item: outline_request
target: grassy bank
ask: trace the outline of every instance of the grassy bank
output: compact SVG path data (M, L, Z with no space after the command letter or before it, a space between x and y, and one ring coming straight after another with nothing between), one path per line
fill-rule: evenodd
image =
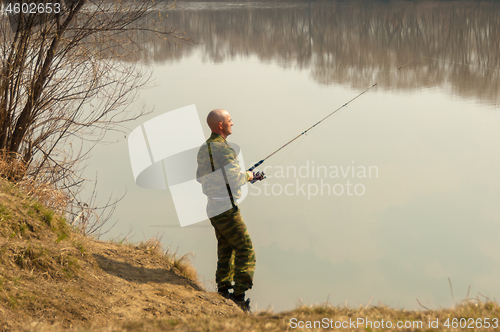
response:
M490 302L486 303L470 301L453 309L446 309L426 311L412 311L398 310L385 307L375 307L352 309L327 306L304 306L289 312L280 313L262 312L248 315L242 313L221 317L204 315L200 316L189 316L173 318L167 317L152 319L133 320L122 323L115 323L100 327L81 329L79 331L169 331L221 331L225 332L242 331L328 331L336 330L357 331L498 331L500 327L500 309L498 304ZM34 326L26 331L59 331L58 327ZM489 328L484 327L489 324Z
M327 305L302 306L292 311L277 313L265 311L249 314L244 313L230 301L203 289L198 282L196 272L187 261L169 253L154 239L138 244L123 244L99 241L82 235L60 216L7 181L0 180L0 331L179 331L284 331L361 330L412 331L429 330L438 331L474 330L499 331L500 308L497 303L470 299L453 309L410 311L370 305L354 309Z

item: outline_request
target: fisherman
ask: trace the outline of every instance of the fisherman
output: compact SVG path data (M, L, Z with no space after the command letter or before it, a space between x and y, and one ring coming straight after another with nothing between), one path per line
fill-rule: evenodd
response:
M236 152L225 140L232 132L233 123L228 111L221 109L215 109L208 114L207 121L212 133L206 142L200 147L197 157L198 166L197 173L197 180L202 184L203 192L208 198L207 213L215 232L217 240L217 254L218 258L216 274L216 281L219 294L226 298L231 299L246 312L250 312L250 299L245 300L245 292L252 288L256 259L251 239L236 202L241 196L241 188L246 182L261 180L266 177L261 172L241 171ZM232 256L234 256L234 266L232 262ZM233 288L233 293L228 292Z

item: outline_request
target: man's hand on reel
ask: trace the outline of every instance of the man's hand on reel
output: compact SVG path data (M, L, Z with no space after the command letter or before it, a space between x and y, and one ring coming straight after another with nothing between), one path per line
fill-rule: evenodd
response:
M265 173L262 171L261 171L256 170L252 171L253 175L251 181L250 179L250 183L254 184L255 182L264 180L266 177Z

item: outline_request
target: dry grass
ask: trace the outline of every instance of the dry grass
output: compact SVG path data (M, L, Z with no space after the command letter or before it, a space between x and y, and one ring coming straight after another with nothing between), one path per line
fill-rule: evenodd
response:
M54 184L48 181L36 181L30 178L24 178L24 179L16 183L16 186L29 197L38 201L44 206L53 210L60 214L64 214L68 206L68 202L70 201L69 197L56 188Z
M148 319L132 321L87 329L81 329L76 331L122 332L149 331L153 332L166 331L177 331L181 332L196 331L232 332L237 331L330 331L334 330L357 331L370 331L374 330L387 331L420 331L424 330L443 331L469 331L473 330L490 331L498 331L498 328L460 328L456 328L443 326L448 319L451 324L453 319L469 319L500 318L500 309L498 304L493 302L467 301L453 309L446 309L427 311L409 311L384 307L371 306L355 309L336 307L328 305L314 306L302 306L292 311L276 314L269 312L262 312L254 314L241 314L228 317L198 316L178 318ZM359 317L374 324L383 320L385 325L389 321L394 325L400 322L408 324L408 328L371 328L363 324L354 327L340 328L321 326L320 324L325 318L329 321L349 322L349 319L356 321ZM43 326L33 326L23 331L42 332L61 331L57 327ZM429 322L438 320L439 328L429 328ZM293 328L294 322L303 322L304 328ZM310 322L310 329L306 326Z
M81 251L77 240L80 236L74 233L63 218L52 210L19 190L17 186L0 178L0 306L0 330L29 315L28 313L50 311L49 307L56 302L50 297L55 294L53 289L46 289L40 286L46 283L52 287L54 282L66 282L74 278L80 271L81 261L87 258Z
M16 186L9 182L4 180L0 180L0 236L21 240L50 238L55 236L55 240L58 242L69 237L70 233L70 229L65 220L51 209L44 206L38 201L19 191Z
M189 253L179 257L176 252L172 252L168 249L164 249L161 243L161 236L157 236L141 242L137 244L129 243L127 245L138 249L146 251L162 260L167 264L171 266L177 270L181 275L195 283L198 287L203 288L200 282L198 274L196 270L192 265L190 261L190 256L194 254Z
M9 158L4 152L0 152L0 177L7 180L25 194L29 198L37 201L44 206L53 210L60 214L64 214L68 206L70 200L68 196L57 189L53 183L40 177L36 180L27 174L25 164L17 158Z
M192 254L188 253L178 258L175 254L173 257L173 265L183 276L199 285L201 289L202 288L199 282L199 278L198 274L196 270L192 265L189 258Z

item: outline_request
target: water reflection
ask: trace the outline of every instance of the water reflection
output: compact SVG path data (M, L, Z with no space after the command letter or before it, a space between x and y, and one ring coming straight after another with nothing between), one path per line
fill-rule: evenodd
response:
M344 84L356 88L362 88L386 75L415 57L421 57L412 66L405 69L405 73L385 82L381 88L394 89L404 89L449 85L454 92L466 97L479 98L493 103L497 101L500 88L498 76L500 45L497 38L500 34L500 4L491 2L434 2L332 1L277 3L246 2L237 4L229 2L193 2L186 1L177 3L176 9L164 10L161 15L169 17L162 23L166 27L176 26L198 42L205 59L216 63L244 56L257 56L260 61L277 63L281 66L310 70L312 79L321 84ZM183 45L173 48L169 47L171 40L153 39L140 56L143 60L152 61L158 64L175 61L192 54L194 47Z

